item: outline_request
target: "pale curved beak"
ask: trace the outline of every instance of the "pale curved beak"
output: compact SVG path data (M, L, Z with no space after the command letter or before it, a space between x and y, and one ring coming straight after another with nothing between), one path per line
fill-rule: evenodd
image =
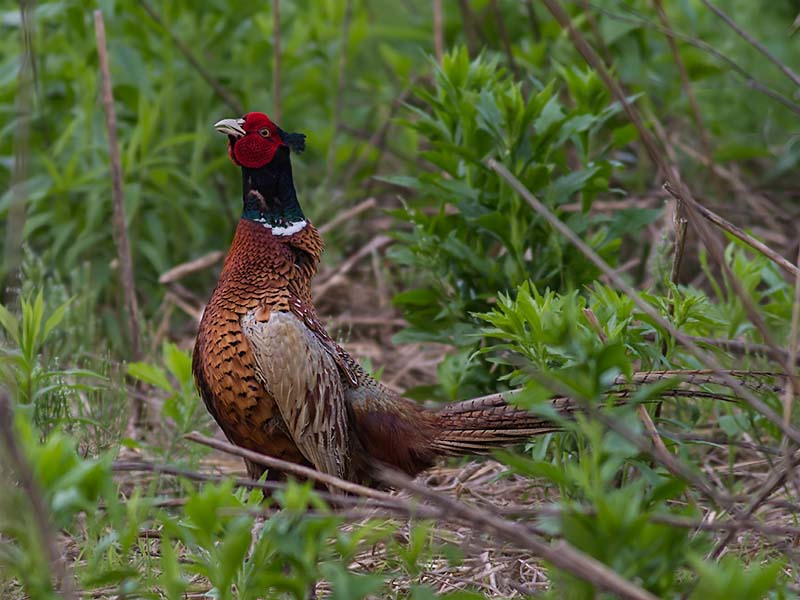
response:
M244 123L244 119L223 119L214 124L215 130L221 133L232 136L236 138L240 138L246 134L245 130L240 126Z

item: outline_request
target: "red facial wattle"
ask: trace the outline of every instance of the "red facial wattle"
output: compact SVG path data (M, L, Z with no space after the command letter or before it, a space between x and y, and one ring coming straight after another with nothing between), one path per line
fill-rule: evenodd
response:
M250 133L232 143L231 154L234 161L241 166L252 168L259 168L271 162L279 147L283 145L278 134L275 133L266 138L262 137L258 132Z
M238 119L228 119L218 122L215 126L217 130L229 136L229 155L235 164L248 168L260 168L270 163L273 159L279 147L285 145L282 139L280 130L264 113L251 112Z

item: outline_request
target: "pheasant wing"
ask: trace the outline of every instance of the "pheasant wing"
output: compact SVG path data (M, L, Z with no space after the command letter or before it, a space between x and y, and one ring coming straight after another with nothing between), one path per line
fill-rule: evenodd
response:
M290 435L303 455L320 471L345 479L353 479L350 430L341 374L329 347L292 312L273 312L263 319L256 310L244 316L242 323L243 330L255 358L257 375L276 403Z

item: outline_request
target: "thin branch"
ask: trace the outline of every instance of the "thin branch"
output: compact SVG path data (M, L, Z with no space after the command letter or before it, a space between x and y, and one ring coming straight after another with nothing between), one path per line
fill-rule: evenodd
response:
M120 277L124 291L125 303L128 316L128 325L131 341L133 358L138 359L140 355L140 329L138 304L136 296L132 257L128 235L124 202L123 177L117 132L117 127L103 16L101 10L96 10L94 14L95 28L102 85L102 100L105 116L108 138L111 176L112 180L113 229L120 265Z
M708 345L723 350L744 355L761 354L769 357L776 362L781 363L785 363L791 360L791 358L788 351L763 344L754 343L740 340L731 340L697 336L691 337L696 343ZM795 364L800 364L800 357L795 357Z
M164 22L159 14L153 7L148 0L140 0L140 4L148 14L167 34L173 43L183 55L190 64L206 82L220 99L233 111L238 115L244 112L243 105L215 78L211 74L200 62L186 43L174 33L172 28L168 27Z
M111 176L112 180L113 228L120 268L120 277L123 288L133 360L140 358L140 318L133 269L133 263L128 235L124 202L123 177L117 132L117 126L104 23L102 12L97 9L94 13L95 29L102 86L102 100L105 116L108 138Z
M772 473L769 480L762 485L762 490L758 495L742 513L737 516L737 520L745 520L750 518L756 511L761 506L785 483L787 476L788 469L782 469L781 471ZM726 547L735 537L737 533L736 529L729 532L716 546L709 555L710 559L715 559L719 558ZM795 456L788 468L794 469L800 466L800 456Z
M322 235L336 228L341 224L349 221L358 215L375 207L376 205L376 201L374 197L370 197L345 211L339 212L335 217L318 228L318 233Z
M343 97L346 78L347 54L350 28L352 17L352 0L345 0L344 12L341 27L338 62L336 77L336 86L332 109L332 136L329 144L326 162L325 182L329 182L333 171L336 155L337 141L341 123L341 114L343 103Z
M123 177L117 132L117 128L104 22L102 12L97 9L94 13L95 29L102 88L102 100L105 116L109 147L110 167L112 182L112 198L113 208L112 231L119 261L120 277L123 290L131 348L131 356L134 361L141 357L140 318L133 269L133 262L128 234L124 202ZM126 430L126 435L134 440L137 436L136 431L144 416L144 403L134 396L132 409Z
M599 48L600 54L607 65L614 63L607 45L606 45L596 20L590 9L588 0L581 0L581 4L583 9L583 15L588 23Z
M675 39L674 32L672 35L665 34L669 46L681 78L682 87L688 101L694 122L700 134L700 138L704 153L707 158L709 164L709 168L712 168L714 163L712 154L710 138L708 132L701 115L699 107L689 75ZM662 0L653 0L657 12L660 20L663 27L669 31L673 31L667 15L663 7Z
M742 305L748 318L758 331L767 345L778 348L772 332L767 326L765 321L755 304L752 298L747 292L739 279L733 272L725 257L724 246L705 221L696 218L698 214L706 218L705 212L710 213L693 198L687 186L683 185L679 178L675 178L680 187L674 188L671 181L667 181L663 186L675 197L679 197L685 201L691 213L695 216L694 225L701 239L715 261L722 271ZM793 377L794 367L788 363L781 364L788 376Z
M30 506L42 547L45 551L52 573L55 577L63 597L69 600L74 600L78 597L73 589L72 578L65 563L63 550L58 545L55 530L42 492L36 480L32 469L17 439L14 429L14 419L9 397L0 389L0 443L4 448L10 465L17 474L21 486L27 496L27 500Z
M784 257L738 227L699 203L695 202L693 208L704 218L748 245L774 262L792 277L797 277L800 273L800 268L793 264ZM665 189L674 196L679 193L669 184L665 184Z
M496 22L501 41L505 51L509 65L515 79L519 80L520 73L513 55L513 50L500 7L497 0L490 0L489 4Z
M390 499L392 495L341 479L332 475L321 472L314 469L255 452L221 441L203 435L198 432L191 432L184 437L187 439L202 444L223 452L241 457L257 464L271 468L305 479L309 479L323 483L330 488L335 488L353 494L369 498L381 500Z
M202 256L187 262L179 264L160 275L159 280L160 285L174 282L198 271L204 270L214 265L224 258L225 253L221 251L212 251Z
M624 22L633 23L670 35L711 55L728 66L745 80L747 86L778 102L795 113L800 114L800 104L795 103L789 98L765 85L728 56L720 52L704 41L666 29L659 25L635 13L636 17L630 17L616 13L594 3L590 2L591 7L612 19Z
M655 596L622 577L606 565L575 548L563 540L551 543L537 535L532 529L522 524L503 519L488 511L470 506L415 482L397 471L385 469L380 472L381 479L386 483L396 488L406 490L421 498L426 499L443 510L448 517L461 519L472 524L476 528L493 533L497 537L515 545L520 548L525 548L560 569L589 582L601 589L614 593L618 597L636 600L655 600Z
M539 42L541 39L541 32L540 27L533 3L533 0L526 0L526 11L528 16L529 22L533 35L534 41Z
M377 235L346 260L340 264L338 268L334 271L326 278L312 287L314 293L317 297L321 297L333 286L342 281L343 276L347 274L359 261L373 252L378 250L392 243L393 239L384 235Z
M272 111L275 121L280 124L282 116L282 97L281 74L281 32L280 9L280 0L273 0L272 9L273 7L273 67L272 96Z
M259 481L254 479L238 477L233 479L228 475L218 475L187 470L167 464L161 464L136 460L138 461L114 461L111 467L113 472L148 472L157 473L179 477L195 481L211 482L233 481L234 486L260 490L271 493L286 489L286 482L272 481ZM355 496L335 494L322 490L315 490L316 494L327 503L335 506L390 510L406 515L426 518L439 515L425 514L424 508L408 503L405 499L388 494L383 498L365 498L360 495Z
M433 25L434 55L437 63L441 64L442 59L444 52L443 12L442 9L442 0L432 0Z
M670 275L670 281L674 284L678 284L680 280L680 272L686 245L688 219L681 214L685 212L682 205L676 202L674 222L674 226L676 234L675 247L673 256L673 260Z
M474 15L467 0L458 0L459 9L460 9L467 50L470 57L475 57L478 51L477 28Z
M32 13L34 3L28 0L22 0L19 4L22 53L19 59L19 69L17 75L17 91L14 107L16 115L13 145L14 160L11 178L11 202L8 208L5 227L5 237L2 269L0 269L0 298L7 296L6 303L10 305L13 295L19 290L20 278L21 251L26 218L28 163L30 151L30 126L36 77L35 68L34 43Z
M685 153L712 170L716 177L727 182L740 197L755 210L762 212L765 219L769 226L776 230L781 229L775 217L788 217L784 214L778 214L767 198L750 190L736 173L710 160L710 158L698 152L694 148L674 138L674 143Z
M800 86L800 76L769 51L766 47L740 27L721 9L709 0L702 0L704 5L713 12L741 37L754 47L779 68L783 74L787 76L795 85Z
M794 365L798 356L798 346L800 342L800 272L795 277L791 323L788 341L788 349L789 355L788 364ZM795 398L800 397L800 388L796 377L790 377L782 398L784 423L790 423L793 412ZM796 474L791 467L791 455L793 451L793 447L785 437L782 441L784 453L784 463L788 479L799 493ZM798 247L797 264L800 268L800 247Z

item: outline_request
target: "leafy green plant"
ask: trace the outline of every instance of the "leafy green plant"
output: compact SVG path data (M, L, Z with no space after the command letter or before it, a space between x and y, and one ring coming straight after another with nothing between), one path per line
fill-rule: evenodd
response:
M655 217L654 211L643 211L632 219L629 213L608 224L588 212L597 193L608 191L610 178L618 165L612 154L631 140L627 126L616 124L617 106L610 101L597 75L572 67L560 69L563 91L555 81L531 90L517 82L492 59L483 56L471 61L463 47L446 55L435 74L433 89L417 88L422 107L411 108L411 125L429 145L421 154L437 170L413 176L386 178L391 182L411 188L413 195L405 211L394 213L411 223L413 230L396 234L401 244L393 249L392 259L425 277L417 286L394 297L412 326L395 340L436 341L463 347L471 343L479 326L470 314L485 311L501 292L510 292L527 279L542 287L564 290L583 285L596 278L597 269L563 240L550 234L549 227L511 188L501 183L482 161L495 156L560 215L613 265L619 243L618 235L637 228ZM564 206L574 200L581 207L576 212L564 212Z
M152 386L164 395L161 411L162 416L169 425L169 432L162 442L153 446L152 450L166 457L173 456L178 448L185 450L190 447L182 440L183 435L197 429L207 427L210 419L196 391L191 368L191 356L171 342L164 342L162 346L162 360L164 367L144 362L132 362L127 367L127 371L130 376L145 384Z
M0 305L0 324L9 343L0 348L0 382L15 392L20 403L30 407L39 426L52 423L69 415L67 404L75 391L92 389L91 378L96 382L102 379L97 373L79 368L54 368L42 357L48 339L64 318L70 302L63 303L45 317L44 291L40 290L34 296L24 297L20 300L20 317L15 316L7 307Z

